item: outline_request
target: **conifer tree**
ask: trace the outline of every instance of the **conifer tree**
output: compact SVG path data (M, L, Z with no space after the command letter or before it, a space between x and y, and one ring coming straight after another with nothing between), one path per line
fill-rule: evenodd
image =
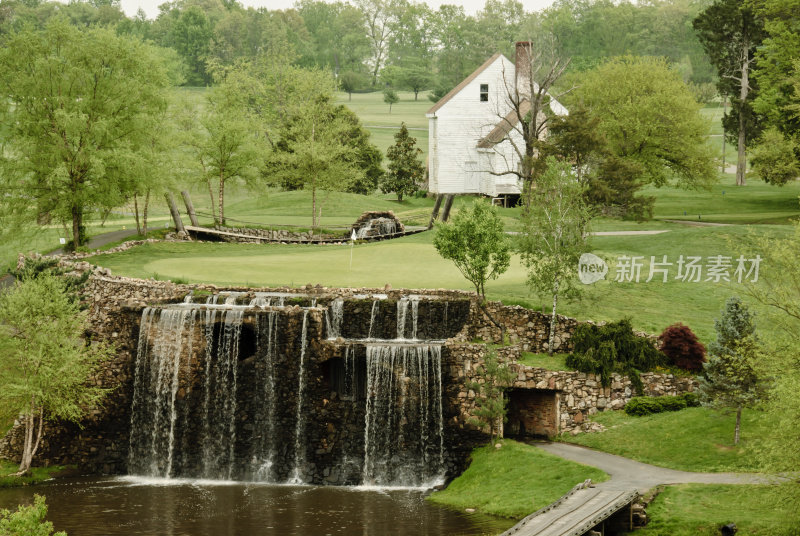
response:
M422 151L416 145L416 139L410 136L406 126L404 122L395 137L395 144L387 149L388 169L381 184L381 190L385 193L395 192L400 203L404 196L413 194L418 188L419 183L424 175L424 166L420 158Z
M754 315L738 297L731 297L727 302L720 318L714 321L718 339L709 345L709 360L704 366L704 376L701 380L700 393L702 402L710 407L736 409L736 421L734 437L734 446L739 443L742 408L752 405L760 399L762 386L754 366L761 350L755 331Z

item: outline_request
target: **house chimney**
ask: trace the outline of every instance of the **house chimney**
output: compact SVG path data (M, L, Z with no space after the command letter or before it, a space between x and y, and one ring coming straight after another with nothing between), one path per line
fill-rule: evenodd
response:
M531 53L532 45L531 41L521 41L516 43L515 74L515 83L518 92L523 95L529 95L530 91L531 63Z

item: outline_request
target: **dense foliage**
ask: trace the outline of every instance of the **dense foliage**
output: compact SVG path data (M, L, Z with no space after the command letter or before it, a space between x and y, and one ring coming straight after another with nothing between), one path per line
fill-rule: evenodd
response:
M609 386L611 382L611 374L616 373L628 375L637 391L642 394L643 386L639 377L639 372L646 372L665 365L666 357L654 345L650 339L634 334L629 318L622 320L604 325L582 324L578 326L572 338L573 350L566 358L566 365L583 372L600 374L602 386Z
M699 372L703 370L703 364L705 361L706 350L704 345L700 343L697 337L689 327L680 323L676 323L666 328L658 338L660 350L667 356L669 364L685 370Z
M677 396L665 396L655 397L643 396L631 398L624 408L626 414L634 416L643 416L670 411L677 411L690 407L697 407L701 405L698 396L693 393L687 393Z
M627 2L561 2L541 12L529 12L518 0L488 0L476 14L469 14L460 6L444 5L435 10L425 4L406 1L360 0L346 3L305 0L286 10L247 8L239 2L183 0L160 5L159 12L126 16L117 2L71 2L66 5L48 1L7 0L0 9L0 35L27 25L38 26L59 15L79 27L106 26L121 34L148 40L170 51L173 68L186 85L203 86L212 82L215 67L253 58L260 53L281 48L291 49L295 66L307 68L320 68L345 77L348 88L379 87L381 82L417 92L438 87L448 91L497 50L513 58L514 43L544 33L558 34L564 54L573 58L573 70L587 70L606 59L633 51L668 59L688 82L710 83L715 74L690 24L703 5L674 0L642 4Z
M452 260L461 273L474 287L479 296L485 297L485 282L495 279L507 270L510 264L510 245L501 220L496 207L490 205L485 201L477 200L470 206L459 210L450 222L438 224L433 242L434 247L443 258Z
M84 337L85 325L85 313L80 311L79 302L69 295L60 279L43 272L37 276L16 283L12 289L0 294L0 384L4 385L0 393L0 414L7 416L19 416L25 430L24 448L21 454L20 473L27 471L38 448L41 444L44 420L53 418L76 421L104 396L105 390L90 384L86 380L96 371L99 364L109 353L107 346L99 342L88 344Z
M709 345L709 360L704 366L704 376L701 381L700 392L703 402L709 406L737 410L737 416L734 440L734 444L738 444L742 409L755 404L763 395L763 382L757 373L757 363L762 353L756 333L754 315L738 297L731 297L726 303L721 315L714 323L718 338Z
M0 509L0 536L67 536L65 532L61 531L53 533L54 528L52 523L45 520L48 509L44 497L37 494L34 497L34 504L29 506L19 506L16 511L12 511L5 509Z
M402 122L400 130L394 135L395 143L387 149L388 170L380 182L381 190L385 193L396 193L398 201L402 201L403 197L410 195L419 189L424 177L425 167L420 157L422 151L416 145L416 138L410 136L406 125Z

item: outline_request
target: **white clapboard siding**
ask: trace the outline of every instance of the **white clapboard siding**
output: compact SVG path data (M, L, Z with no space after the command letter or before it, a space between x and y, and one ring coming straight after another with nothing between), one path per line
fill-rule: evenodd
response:
M495 59L437 110L429 115L429 189L435 193L480 193L494 196L496 177L490 173L487 155L478 153L477 143L491 131L508 110L504 97L506 93L505 81L513 87L515 70L513 63L500 54ZM483 83L489 85L489 98L487 102L480 102L480 87Z
M511 143L505 141L490 148L478 149L477 144L512 110L507 101L508 88L513 88L515 77L515 65L501 54L496 54L426 113L429 120L429 192L445 194L478 193L493 197L504 194L520 193L520 182L516 174L502 172L519 168L519 158ZM566 115L567 111L558 101L552 100L550 106L557 115ZM522 135L516 127L510 134L518 147L522 147ZM481 84L488 84L488 101L480 102Z

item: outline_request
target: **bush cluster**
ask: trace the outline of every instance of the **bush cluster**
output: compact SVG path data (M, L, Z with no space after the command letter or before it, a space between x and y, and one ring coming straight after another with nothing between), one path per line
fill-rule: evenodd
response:
M676 323L666 328L659 337L660 350L667 356L669 364L676 367L693 372L701 372L703 369L703 364L706 360L706 349L689 327L680 323Z
M610 385L612 374L616 372L630 377L634 387L640 393L644 392L638 373L650 371L666 364L665 355L655 347L651 340L637 335L633 332L629 318L603 325L582 324L577 327L572 339L573 343L573 351L566 359L566 365L582 372L600 374L602 385L606 387Z
M690 407L698 407L700 404L698 396L693 393L687 393L677 396L671 396L649 397L645 396L632 398L624 408L626 414L634 416L643 416L670 411L676 411Z

